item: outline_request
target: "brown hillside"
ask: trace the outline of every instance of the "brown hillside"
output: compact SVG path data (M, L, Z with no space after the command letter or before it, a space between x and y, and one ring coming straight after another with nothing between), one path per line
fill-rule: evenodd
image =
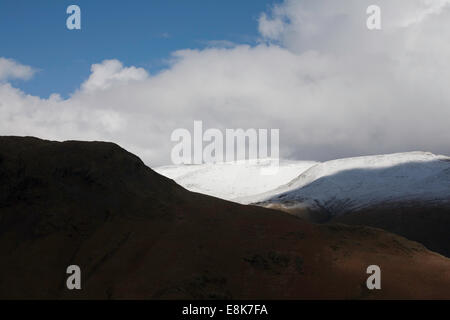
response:
M113 144L97 142L50 142L33 138L1 137L0 142L0 269L0 298L75 298L202 299L231 298L235 299L372 298L450 298L450 260L427 250L421 245L378 229L337 225L315 225L281 212L252 206L244 206L189 192L145 166L138 158ZM78 264L82 271L82 291L69 291L65 286L67 265ZM378 264L382 271L382 291L369 291L365 286L367 265Z

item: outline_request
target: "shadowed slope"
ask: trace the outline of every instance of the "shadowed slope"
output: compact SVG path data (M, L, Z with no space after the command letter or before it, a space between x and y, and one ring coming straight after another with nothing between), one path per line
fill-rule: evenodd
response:
M446 205L424 206L420 203L410 203L397 206L385 206L387 207L379 206L359 211L348 213L337 217L331 220L331 223L343 223L351 225L361 225L384 229L412 240L417 241L424 245L429 249L444 255L450 258L450 205Z
M2 256L0 263L0 298L193 298L197 299L220 298L290 298L450 298L450 260L426 250L423 246L377 229L336 225L317 226L280 212L252 206L244 206L189 192L146 167L138 158L113 144L96 142L51 142L30 138L4 137L0 140L0 249ZM382 270L382 291L370 291L365 288L366 269L369 264L379 264ZM67 265L78 264L82 271L82 291L68 291L65 286Z
M285 211L309 221L318 222L337 222L355 225L362 225L380 228L422 243L430 249L450 257L450 158L422 152L410 152L397 154L373 156L334 160L317 165L303 173L288 184L270 192L271 196L263 195L258 196L264 201L259 202L260 205Z

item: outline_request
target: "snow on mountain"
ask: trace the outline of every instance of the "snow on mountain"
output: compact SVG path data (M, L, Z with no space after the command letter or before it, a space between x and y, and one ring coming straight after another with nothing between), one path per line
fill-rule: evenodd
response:
M290 161L280 160L279 167L275 175L266 175L262 173L262 169L276 164L273 159L263 159L261 160L248 160L211 164L189 165L174 165L154 168L155 171L165 176L174 180L188 190L205 194L232 201L236 201L236 198L246 197L262 193L276 188L287 183L304 171L317 164L317 162L309 161Z
M409 202L431 203L438 202L450 202L450 157L421 152L402 153L359 157L335 160L317 164L302 173L287 184L265 193L259 195L238 199L243 203L258 203L266 205L280 205L286 208L306 207L324 209L332 214L353 211L375 205L384 205Z

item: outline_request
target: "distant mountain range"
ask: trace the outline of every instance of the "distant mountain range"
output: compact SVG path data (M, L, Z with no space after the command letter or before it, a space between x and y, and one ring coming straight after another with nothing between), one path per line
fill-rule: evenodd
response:
M174 180L179 184L191 191L197 192L217 197L223 199L238 202L241 197L255 196L265 192L273 190L280 186L288 183L297 176L318 163L313 161L288 161L284 160L278 163L273 159L263 159L259 160L241 161L211 164L209 163L197 165L175 165L159 167L154 168L155 171L169 178ZM279 165L276 175L268 175L262 174L262 169L275 165Z
M338 215L380 205L387 205L408 202L419 202L423 204L450 203L450 158L445 156L437 156L430 153L417 152L405 153L361 157L335 160L318 164L301 173L294 179L287 184L279 187L266 193L245 199L245 202L259 202L276 203L282 205L287 209L294 208L298 205L305 206L312 209L325 209L333 215Z
M254 204L285 211L314 222L324 222L335 221L379 227L402 235L425 244L432 249L450 256L450 157L423 152L401 153L340 159L321 163L307 162L282 162L278 175L261 177L257 162L248 164L242 163L192 166L189 173L182 173L188 168L183 166L155 169L160 173L173 178L187 189L220 197L245 204ZM233 189L233 194L225 192ZM170 175L176 171L178 175Z
M450 299L450 259L426 249L418 243L379 229L333 223L324 225L314 224L283 212L255 206L247 206L188 191L169 179L151 170L138 158L114 144L99 142L51 142L34 138L0 137L0 299L30 298L38 299L296 299L330 298L335 299L402 299L431 298ZM66 285L66 267L78 264L82 273L81 290L67 290ZM370 290L366 287L367 267L373 263L381 267L382 290Z

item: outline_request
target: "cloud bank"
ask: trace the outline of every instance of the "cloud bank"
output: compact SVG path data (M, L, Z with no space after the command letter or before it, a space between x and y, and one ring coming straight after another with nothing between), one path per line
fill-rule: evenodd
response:
M449 154L450 118L450 66L447 61L450 54L450 1L438 0L377 0L382 10L382 31L369 31L366 27L366 9L373 2L358 0L339 1L287 0L260 15L258 26L261 37L260 43L254 46L236 44L228 46L211 44L203 50L180 50L172 54L170 66L162 72L153 75L141 68L125 66L118 60L108 60L92 65L90 76L70 98L62 100L57 93L46 99L26 94L7 82L13 78L26 79L32 77L33 69L10 60L0 58L0 135L31 135L54 140L76 139L113 141L136 153L152 166L170 163L170 133L177 128L193 129L193 120L202 120L206 128L280 128L280 151L283 158L325 160L348 156L418 150Z
M11 59L7 59L0 56L0 82L8 80L19 79L23 80L27 80L31 78L35 72L33 68L21 64Z

